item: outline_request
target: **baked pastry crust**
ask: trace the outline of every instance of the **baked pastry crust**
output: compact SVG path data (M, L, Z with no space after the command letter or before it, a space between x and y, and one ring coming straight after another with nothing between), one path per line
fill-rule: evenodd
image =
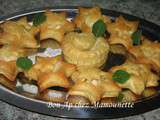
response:
M116 18L115 22L114 22L110 24L108 24L107 29L110 34L109 43L112 44L120 44L124 45L127 49L131 47L132 46L133 46L131 37L133 33L137 30L138 26L138 22L136 21L129 21L122 17L123 16L118 16L120 17Z
M63 43L62 44L62 48L65 60L70 63L79 66L97 67L98 67L102 66L105 62L107 58L109 49L109 46L107 42L104 38L101 37L97 38L96 39L92 33L81 33L71 32L66 35Z
M121 90L121 88L113 81L112 80L112 74L110 73L104 72L99 69L95 68L82 67L78 67L76 71L72 74L72 79L75 83L71 89L69 90L68 95L74 96L73 95L77 96L81 96L85 97L90 100L90 101L92 104L98 101L102 98L109 97L114 97L118 96L118 95Z
M16 62L14 61L8 61L10 62L2 61L0 59L0 74L4 76L9 80L11 81L15 81L16 75L17 77L18 71L16 66Z
M38 77L38 84L40 91L40 92L46 90L48 88L55 86L61 86L59 87L69 88L70 86L70 84L64 73L56 72L58 73L54 72L49 72L45 73L41 73Z
M75 70L76 68L76 66L72 64L67 63L62 60L61 56L58 56L54 57L37 57L36 62L37 60L36 65L35 63L29 71L25 71L25 75L31 80L31 79L36 80L38 80L38 77L40 74L46 72L44 73L51 72L60 72L64 73L66 77L70 77Z
M48 58L42 57L37 57L36 60L36 64L34 64L30 70L26 71L25 72L25 76L29 78L29 80L33 80L31 79L36 80L38 80L38 76L42 73L47 72L51 72L53 69L54 68L53 65L60 60L61 60L61 57L59 56L52 58L46 57ZM42 68L44 69L41 69Z
M40 26L40 39L42 40L50 38L54 39L60 43L63 41L64 35L66 32L73 31L74 29L74 24L71 22L67 20L67 17L65 12L58 13L52 12L48 10L48 11L45 12L46 17L46 21L43 22Z
M79 12L78 15L75 17L74 22L78 28L79 28L84 32L92 32L92 27L95 22L100 19L102 19L106 25L107 26L110 22L111 24L111 22L110 18L106 16L101 14L101 11L99 7L95 7L89 8L80 7L78 8Z
M85 82L80 82L80 83L73 85L70 89L68 93L68 96L71 96L69 95L74 96L78 96L76 95L81 96L87 98L89 101L90 99L91 104L94 104L101 99L101 93L100 89L96 86L95 86L92 84Z
M17 59L17 58L29 55L36 52L38 50L34 49L22 48L18 48L15 46L4 45L1 49L0 47L0 60L8 62L6 61L16 61Z
M26 19L27 18L21 18L20 20L15 22L16 21L7 21L0 26L2 30L2 32L0 32L0 43L1 45L5 45L16 46L18 48L35 48L39 47L39 46L35 38L35 35L38 31L38 29L29 25Z
M52 58L47 57L45 58L41 57L37 57L37 61L30 70L26 71L25 72L25 76L31 80L36 80L40 89L40 91L43 91L48 88L54 86L58 86L62 87L67 88L70 86L70 81L69 83L68 77L70 77L75 70L76 68L76 66L68 63L63 62L61 56L56 56L58 57L50 57Z
M142 95L141 94L145 88L145 87L149 87L158 86L158 83L159 77L155 74L151 72L149 67L147 66L149 65L143 64L134 63L132 62L128 61L122 65L118 66L112 67L110 71L113 73L118 70L124 70L128 72L131 76L129 79L129 80L122 84L118 83L117 83L120 87L124 88L128 88L129 89L133 92L138 95Z
M152 69L154 69L156 71L160 72L160 43L154 42L150 42L149 40L145 39L142 43L142 45L136 46L133 47L129 49L129 52L135 56L136 57L136 61L140 63L143 63L151 65Z

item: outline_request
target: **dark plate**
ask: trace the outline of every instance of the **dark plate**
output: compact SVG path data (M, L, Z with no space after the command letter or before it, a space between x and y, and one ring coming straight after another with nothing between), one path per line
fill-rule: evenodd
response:
M7 88L0 85L0 99L8 103L27 110L43 114L60 117L71 118L116 118L123 117L140 114L149 111L156 109L160 107L160 96L159 91L157 95L153 96L150 98L143 99L135 103L133 108L108 108L110 107L105 108L89 107L85 108L69 107L63 104L53 104L55 105L51 107L53 108L48 108L48 103L40 100L34 99L18 94L15 92L8 89ZM110 16L114 19L116 17L120 15L122 15L129 20L139 20L140 24L139 29L141 29L142 30L144 35L154 40L160 40L160 28L159 26L145 20L129 15L122 13L104 9L102 10L103 14ZM4 17L0 18L0 22L1 21L8 19L16 19L22 16L27 16L28 20L32 19L34 14L36 13L43 12L44 8L37 8L39 9L35 9L28 11L24 11L20 12ZM48 8L54 11L65 11L68 13L68 17L71 18L75 16L77 12L77 7L70 7L66 6L68 7L59 7Z

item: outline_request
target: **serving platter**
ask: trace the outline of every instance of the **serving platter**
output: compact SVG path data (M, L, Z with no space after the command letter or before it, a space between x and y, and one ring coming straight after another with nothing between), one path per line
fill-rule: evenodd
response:
M156 109L160 107L160 101L159 103L160 97L160 91L155 95L149 98L142 99L138 101L136 101L132 108L126 108L128 107L122 108L105 107L101 107L91 106L93 107L88 106L86 107L70 106L66 104L50 104L47 102L43 101L19 94L1 85L0 86L0 100L1 100L10 104L18 107L24 109L35 112L52 116L70 118L116 118L123 117L140 114ZM120 15L124 16L126 19L131 20L137 20L140 22L139 29L141 29L144 35L149 38L155 40L160 40L160 26L156 25L152 23L137 17L122 13L110 10L104 9L102 9L102 13L105 15L110 16L113 20ZM0 23L2 23L6 20L15 20L20 18L21 17L26 16L29 21L31 21L36 13L44 12L44 10L49 9L49 10L58 12L62 11L66 11L68 14L68 18L70 19L74 17L77 13L77 7L65 6L67 7L59 7L43 8L33 9L28 11L24 11L18 12L14 14L0 18Z

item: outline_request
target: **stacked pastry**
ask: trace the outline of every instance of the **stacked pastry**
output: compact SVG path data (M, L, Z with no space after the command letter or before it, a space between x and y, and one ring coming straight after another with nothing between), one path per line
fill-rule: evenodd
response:
M117 85L116 84L111 78L112 78L112 74L110 73L104 72L97 68L79 67L78 67L76 71L72 74L72 80L74 80L75 84L69 91L68 94L69 101L75 103L73 99L70 100L70 97L75 96L81 96L90 101L91 104L93 104L99 101L104 98L110 97L114 97L118 96L118 95L121 90L121 88ZM85 103L83 100L79 99L79 101L77 99L76 101L80 102Z
M114 22L110 24L108 24L107 29L110 34L109 43L112 44L121 44L127 48L127 49L131 47L132 45L133 47L132 40L132 34L137 30L138 26L138 22L136 21L131 21L125 20L122 16L118 16L120 17L116 18L115 22Z
M65 12L57 13L49 11L46 11L45 13L46 19L40 26L39 24L40 30L40 40L44 40L50 38L51 38L61 43L62 42L64 38L64 34L67 32L73 31L74 29L74 24L67 20L67 14Z
M107 16L102 15L100 10L98 7L90 8L84 8L80 7L79 9L79 13L74 20L76 27L82 31L81 33L75 32L68 33L65 37L64 40L62 44L62 48L65 60L70 63L74 64L77 66L77 70L73 73L71 78L74 82L74 84L71 88L68 93L68 98L69 102L75 103L78 102L84 103L88 101L92 104L98 101L103 97L108 96L114 97L118 95L118 93L121 89L117 86L115 84L111 79L109 73L104 72L99 69L105 63L108 56L109 49L109 45L105 37L101 36L97 37L92 33L92 28L95 23L99 20L102 20L106 26L109 22L110 24L110 20ZM77 101L77 97L79 98Z
M107 101L107 103L109 99L115 98L119 96L122 92L124 99L122 100L130 101L134 101L138 99L142 95L146 88L158 86L158 82L159 78L156 74L151 71L152 67L146 65L146 62L138 62L138 56L136 57L137 59L133 58L128 58L128 60L121 65L113 67L107 72L102 71L100 68L105 62L107 59L109 51L116 53L121 53L126 56L134 56L135 52L131 55L132 49L136 49L137 46L134 45L133 39L133 35L138 29L138 21L129 21L121 16L119 17L112 23L109 17L105 16L100 13L100 9L96 7L94 8L79 8L79 13L74 20L76 25L83 33L79 33L73 32L66 35L62 44L63 51L65 60L70 63L74 64L78 67L76 71L72 74L72 79L75 83L71 88L68 93L68 100L74 103L79 102L86 103L91 102L92 104L98 101ZM107 31L110 33L110 37L106 38L105 36L97 37L93 36L93 25L100 19L105 23ZM130 75L127 81L123 83L121 83L114 81L113 76L118 71L124 71ZM149 59L153 59L157 65L160 47L155 43L153 43L152 46L155 44L157 49L153 50L157 53L152 53L157 57ZM146 78L146 74L150 76ZM120 47L118 46L124 46L125 48ZM144 38L141 35L140 38ZM80 95L82 97L76 97ZM143 54L139 56L144 56ZM78 98L80 100L75 100Z
M20 57L25 56L33 52L35 48L38 48L38 45L34 37L35 33L36 35L37 29L29 25L26 19L27 18L23 18L17 21L7 21L4 23L0 25L1 30L0 33L0 80L1 78L0 83L1 83L12 89L15 88L15 82L14 82L19 71L17 68L16 63L17 58Z
M25 71L25 76L30 80L36 80L39 88L40 95L40 99L56 102L64 102L65 100L66 93L70 87L71 83L69 78L75 69L76 66L68 63L63 60L62 55L54 57L54 50L59 49L61 44L64 39L64 36L66 33L74 30L74 24L67 20L66 16L67 17L65 12L57 13L49 11L46 11L44 15L46 19L43 23L37 26L39 30L40 46L40 48L50 48L52 49L51 56L49 57L44 57L44 56L36 58L36 62L29 71ZM56 41L58 42L56 44L55 40Z
M111 22L111 20L108 16L102 15L101 11L99 7L87 8L80 7L78 8L79 12L78 15L75 17L74 22L78 28L80 28L83 32L87 32L88 33L92 32L92 28L95 22L97 22L99 20L103 20L107 27Z

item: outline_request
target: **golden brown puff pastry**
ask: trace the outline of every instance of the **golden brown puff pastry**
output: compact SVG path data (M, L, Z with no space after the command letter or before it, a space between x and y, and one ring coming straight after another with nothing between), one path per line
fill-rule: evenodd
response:
M16 20L17 24L21 25L32 34L35 35L40 31L39 28L32 25L27 21L27 17L24 17L20 18L17 22Z
M43 22L40 26L40 39L43 40L48 38L52 38L56 40L61 43L63 41L64 35L66 32L73 31L74 29L74 25L73 23L68 21L66 15L66 13L65 12L57 13L49 11L46 11L45 14L47 18L45 22Z
M38 80L38 76L42 73L50 72L54 70L55 69L57 68L52 66L54 65L59 61L61 60L61 56L57 56L55 57L37 57L36 60L36 64L34 64L30 70L26 71L25 72L25 76L29 78L29 80L33 80L31 79L35 80Z
M136 46L133 47L129 49L129 52L135 56L136 57L136 61L140 63L150 64L153 69L157 71L160 71L160 43L152 42L146 39L142 42L142 45Z
M61 65L60 70L61 71L65 73L66 77L70 77L76 69L76 66L75 65L64 62L60 62Z
M35 48L39 47L39 46L34 36L35 36L36 32L38 31L37 29L30 26L29 25L27 22L28 21L24 18L17 21L7 21L0 26L3 30L0 34L0 44L7 45L5 44L15 46L21 48Z
M1 74L7 78L8 80L13 81L14 81L18 72L17 68L16 67L16 62L14 61L10 61L8 62L0 60L0 74Z
M113 81L112 81L110 76L112 76L112 75L108 73L108 77L110 78L103 80L105 81L101 81L100 88L102 88L102 94L103 92L102 97L102 98L111 97L117 97L118 96L120 91L121 91L121 88Z
M150 71L150 67L149 69L148 65L144 64L133 63L133 62L128 61L122 65L113 67L111 68L111 72L113 72L113 73L118 70L124 70L128 72L131 76L129 79L129 80L122 84L118 83L117 83L120 87L124 88L128 88L129 89L136 94L139 95L142 93L146 86L147 87L152 86L156 86L158 85L158 81L159 77Z
M76 66L72 64L67 63L63 61L62 60L62 59L58 61L53 65L52 71L57 72L64 73L66 77L70 77L75 70L76 68Z
M134 21L133 23L133 21L129 21L124 18L121 16L117 18L116 18L115 22L114 22L110 24L108 24L107 29L110 34L109 43L112 44L120 44L124 45L127 49L132 46L132 41L131 37L133 33L137 30L138 26L138 22Z
M32 49L18 48L15 46L4 45L1 49L0 47L0 60L9 61L13 61L17 60L18 57L22 57L33 53L36 52L36 49Z
M74 71L71 77L74 82L78 82L79 80L83 81L84 80L92 81L93 80L104 80L108 78L107 73L102 71L101 70L97 68L87 67L77 67L76 71Z
M107 26L110 22L111 24L111 22L110 18L101 14L101 11L99 7L87 8L80 7L78 8L79 12L78 15L75 17L74 22L78 28L79 28L84 32L92 32L92 27L95 22L100 19L103 20L106 25Z
M74 85L69 89L68 96L78 96L76 95L81 96L87 98L89 101L90 99L91 104L93 104L100 100L101 99L101 95L102 93L99 87L96 86L92 84L85 81L83 81L79 83Z
M69 33L65 36L64 41L62 44L62 46L64 57L66 61L72 64L76 64L78 66L85 66L94 67L98 67L102 66L105 62L107 58L109 49L109 46L105 39L101 37L97 38L91 33L80 33L73 32Z
M25 71L25 76L29 78L31 80L37 80L40 91L43 91L48 88L54 86L58 86L66 88L70 87L70 80L69 82L68 77L70 77L75 70L76 66L68 63L63 62L61 56L57 56L55 57L50 57L52 58L46 57L37 57L37 61L29 71Z
M118 95L121 90L122 89L118 86L117 86L115 82L111 80L112 75L110 73L104 72L99 69L95 68L82 67L78 67L76 71L72 74L72 79L75 83L69 92L69 95L81 96L85 97L91 101L91 103L93 103L97 101L102 98L107 97L114 97L118 96ZM81 86L83 87L80 87Z
M61 56L58 56L54 57L50 57L52 58L46 57L47 58L41 57L37 57L36 64L34 64L32 68L28 71L25 71L25 75L31 80L31 79L38 80L38 76L42 73L52 72L59 73L65 73L63 74L67 77L70 77L75 70L76 68L76 66L68 63L63 62Z
M16 85L16 81L12 81L8 80L5 76L0 74L0 84L3 85L8 88L12 90L15 90Z
M48 72L44 73L41 73L38 77L38 87L39 85L40 92L50 87L56 86L65 87L63 88L68 88L70 87L70 83L66 77L64 73L58 72Z
M148 87L150 88L147 88L143 91L142 96L145 97L150 97L158 93L158 90L157 89L153 87Z

